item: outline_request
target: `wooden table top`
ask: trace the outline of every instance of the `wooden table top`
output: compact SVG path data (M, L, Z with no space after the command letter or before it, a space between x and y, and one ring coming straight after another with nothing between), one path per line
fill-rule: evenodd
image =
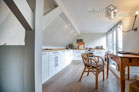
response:
M114 56L117 56L121 58L139 58L139 55L127 54L122 54L115 52L108 52L106 53L110 54Z

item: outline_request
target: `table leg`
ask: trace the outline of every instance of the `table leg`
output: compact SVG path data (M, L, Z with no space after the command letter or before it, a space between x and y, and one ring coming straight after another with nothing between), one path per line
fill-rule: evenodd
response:
M125 67L123 67L122 63L120 66L120 78L121 88L121 92L125 92Z
M108 80L109 70L109 57L107 53L107 78Z
M128 71L127 78L129 81L130 77L130 66L128 66Z

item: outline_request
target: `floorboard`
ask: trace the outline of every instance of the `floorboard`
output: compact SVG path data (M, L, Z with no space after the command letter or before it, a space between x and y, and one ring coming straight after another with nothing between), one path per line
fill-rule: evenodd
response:
M102 78L102 73L99 74L98 89L95 89L95 77L94 75L90 73L90 74L88 77L86 73L84 75L81 82L78 81L82 72L83 68L83 63L79 63L75 62L77 63L72 63L57 74L46 82L47 83L43 84L43 92L120 92L120 82L118 78L111 72L108 73L110 73L109 75L109 79L106 79L106 71L105 74L105 79L104 81L102 80L103 76ZM128 84L131 82L126 81L126 92L128 92Z

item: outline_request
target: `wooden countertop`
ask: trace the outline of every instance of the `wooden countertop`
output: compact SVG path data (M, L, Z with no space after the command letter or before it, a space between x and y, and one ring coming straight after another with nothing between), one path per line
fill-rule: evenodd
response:
M43 49L42 52L50 52L57 51L70 50L106 50L104 49L98 49L95 48L91 49L47 49L49 50Z
M71 49L53 49L47 50L43 49L42 52L47 52L60 51L69 50Z

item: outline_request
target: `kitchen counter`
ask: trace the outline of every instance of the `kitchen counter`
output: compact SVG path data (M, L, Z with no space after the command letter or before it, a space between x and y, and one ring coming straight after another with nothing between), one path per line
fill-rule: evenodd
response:
M57 51L70 50L106 50L104 49L98 49L94 48L92 49L43 49L42 52L50 52Z

